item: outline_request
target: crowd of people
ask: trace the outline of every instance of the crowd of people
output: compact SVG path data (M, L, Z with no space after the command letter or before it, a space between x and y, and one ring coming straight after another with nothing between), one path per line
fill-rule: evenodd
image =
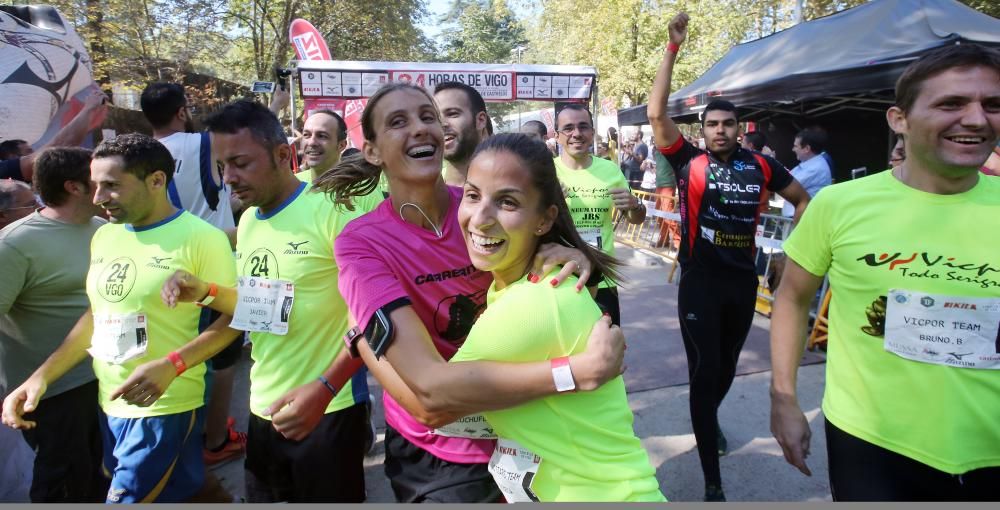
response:
M370 97L360 119L365 144L348 155L346 121L332 110L311 111L293 145L272 108L245 99L228 104L203 121L205 132L193 132L188 101L180 84L152 83L142 92L141 107L154 132L109 137L92 151L76 147L107 111L103 94L93 93L78 116L37 152L20 139L3 142L0 188L0 378L7 387L1 421L20 432L36 454L30 496L34 502L173 502L230 500L205 467L245 456L246 499L251 502L364 502L364 457L375 440L367 376L373 375L384 389L386 474L398 502L667 501L636 432L622 376L625 345L618 295L622 262L616 258L612 214L636 224L646 221L647 207L631 190L656 191L659 210L678 210L680 222L662 222L658 244L675 246L681 271L677 305L690 382L690 413L707 501L726 501L719 460L729 449L717 412L735 379L736 365L754 317L758 283L754 255L761 205L775 192L795 226L783 244L787 257L771 320L771 429L788 463L809 476L810 428L797 402L796 379L811 304L826 274L832 291L824 416L833 500L993 500L1000 477L1000 435L993 403L1000 388L1000 265L989 233L1000 231L1000 181L984 168L1000 136L1000 51L966 44L931 51L912 63L900 77L887 119L898 140L889 171L833 186L827 134L813 127L797 133L792 149L800 164L789 171L772 156L762 132L740 133L739 109L727 100L714 100L703 109L700 145L685 137L666 112L675 62L687 37L689 18L682 12L669 23L669 41L649 94L650 145L638 129L620 146L617 130L598 143L593 113L579 103L558 110L553 137L540 121L519 126L519 133L495 134L480 92L462 83L439 83L432 92L411 83L387 83ZM244 433L229 415L235 366L245 344L250 350L249 420Z

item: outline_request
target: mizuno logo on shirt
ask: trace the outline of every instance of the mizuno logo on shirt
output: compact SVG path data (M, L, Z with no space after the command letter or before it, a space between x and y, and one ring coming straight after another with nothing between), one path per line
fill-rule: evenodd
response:
M147 267L150 267L167 270L173 269L172 268L163 264L163 262L172 259L172 257L159 257L151 256L153 262L147 264Z
M307 241L297 242L290 242L286 243L291 247L291 249L285 250L284 254L295 255L304 255L310 252L303 250L299 250L299 247L309 242L307 239Z

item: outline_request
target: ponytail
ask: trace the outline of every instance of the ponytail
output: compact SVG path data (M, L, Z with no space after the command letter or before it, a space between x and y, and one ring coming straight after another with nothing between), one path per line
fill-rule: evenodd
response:
M381 168L368 162L360 152L344 158L330 170L315 179L312 192L322 192L328 194L335 202L345 205L349 210L354 211L352 198L364 196L374 192L379 182Z

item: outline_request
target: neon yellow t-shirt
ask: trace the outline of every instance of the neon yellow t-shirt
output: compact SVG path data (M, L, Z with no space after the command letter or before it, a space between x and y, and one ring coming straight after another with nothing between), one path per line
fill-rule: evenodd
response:
M199 322L204 310L191 303L179 303L175 309L168 309L161 300L160 292L165 280L177 270L183 269L202 279L227 286L235 285L235 270L231 248L226 235L214 226L185 211L180 211L157 224L136 228L123 224L105 224L96 231L91 244L91 261L86 287L92 311L95 315L144 313L148 321L146 354L118 365L94 358L93 367L99 381L100 403L106 415L122 418L136 418L180 413L201 407L204 403L206 369L204 364L189 367L186 372L174 380L163 395L150 407L140 407L127 404L123 399L109 400L110 393L121 385L138 365L161 358L185 345L199 334Z
M531 488L542 501L664 501L647 454L633 430L633 416L628 404L623 379L619 376L595 391L563 394L539 399L513 408L483 413L499 437L512 439L543 458ZM491 360L509 362L539 361L584 352L591 329L602 314L588 293L576 293L574 281L568 281L557 287L530 284L524 278L499 291L494 286L489 289L486 310L477 321L463 345L451 361ZM512 336L510 325L517 323L518 333Z
M593 157L591 165L587 169L575 170L567 168L562 162L559 156L554 159L558 177L563 186L567 200L567 204L576 227L584 240L611 256L615 254L612 218L613 201L608 189L618 188L629 189L629 185L617 165L601 158ZM600 288L613 287L606 279L599 286Z
M866 308L885 309L874 304L892 288L959 297L1000 297L1000 255L995 240L1000 228L1000 178L980 176L978 184L967 192L954 195L929 194L906 186L888 172L823 188L812 201L784 247L785 253L814 276L828 272L832 294L829 310L829 343L823 411L831 423L854 436L954 475L986 466L1000 466L1000 405L1000 370L962 368L912 361L883 350L885 317L869 319Z
M255 207L248 208L242 215L237 234L237 271L240 276L254 276L277 280L291 281L294 285L294 298L286 335L258 332L251 332L253 366L250 373L250 411L261 418L270 419L262 414L268 406L289 390L314 381L330 366L343 347L342 337L347 330L348 313L346 305L338 289L339 270L334 257L334 241L348 222L365 213L358 209L351 211L336 205L325 194L308 191L305 183L286 202L265 216ZM333 412L366 400L368 394L365 371L360 371L331 401L325 412Z
M355 209L365 213L375 209L384 199L381 189L381 180L380 184L369 194L362 196L353 198L353 202ZM301 181L311 185L316 176L313 168L307 168L294 175Z

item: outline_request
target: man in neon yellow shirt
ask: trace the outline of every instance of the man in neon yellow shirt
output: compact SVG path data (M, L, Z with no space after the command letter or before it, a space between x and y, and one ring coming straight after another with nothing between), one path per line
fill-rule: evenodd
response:
M614 237L612 221L612 208L617 208L625 214L629 223L638 224L644 221L646 214L645 206L632 193L619 167L610 161L595 157L588 151L593 145L594 130L592 114L585 106L578 104L568 104L556 115L557 139L563 150L555 160L557 172L567 198L567 203L578 231L586 242L614 257ZM613 324L621 324L619 301L616 286L604 280L599 286L595 300L603 309L611 314Z
M997 397L1000 393L1000 271L994 234L1000 231L1000 179L978 173L1000 135L1000 51L967 44L946 46L925 55L906 68L896 85L896 104L886 113L891 128L906 138L907 159L899 168L823 189L812 202L784 246L788 261L775 302L771 331L773 376L771 390L771 428L788 462L807 475L810 429L796 399L796 370L803 347L809 306L826 273L830 279L829 340L826 386L823 404L832 495L835 501L994 500L1000 473L1000 425L997 420Z
M175 208L166 195L175 165L167 148L150 137L131 133L103 142L94 152L90 176L96 184L94 202L106 210L112 222L99 228L92 239L90 266L86 286L90 307L60 346L32 376L5 399L3 420L16 428L32 428L34 423L23 419L23 413L32 411L49 385L90 354L99 384L99 401L106 415L105 459L113 459L114 464L105 466L113 475L106 501L116 503L141 502L184 502L199 492L205 481L200 432L204 419L205 367L201 364L187 366L176 352L198 335L207 313L191 303L170 311L159 298L162 282L178 269L222 282L235 282L235 269L226 234L189 213ZM228 322L228 317L222 317L209 330Z
M343 348L342 336L347 330L347 307L336 286L339 272L333 253L336 238L347 223L366 212L356 203L354 212L329 200L325 194L312 192L309 185L296 179L289 169L293 151L286 142L277 118L260 104L237 100L206 120L207 131L212 132L225 181L248 208L242 215L237 234L237 265L239 288L215 287L213 278L179 272L170 281L183 287L173 303L200 299L214 289L218 296L210 305L213 309L233 316L230 327L251 332L253 366L250 376L250 407L246 463L247 497L251 502L362 502L365 497L363 460L369 428L367 376L363 370L335 393L325 373ZM210 339L179 353L197 360L224 346Z
M346 125L342 117L334 111L326 109L311 112L303 127L302 137L303 153L302 170L295 174L299 180L310 184L317 178L332 170L341 161L341 155L347 145L347 136ZM377 187L369 194L355 199L355 203L364 213L373 209L385 198Z

